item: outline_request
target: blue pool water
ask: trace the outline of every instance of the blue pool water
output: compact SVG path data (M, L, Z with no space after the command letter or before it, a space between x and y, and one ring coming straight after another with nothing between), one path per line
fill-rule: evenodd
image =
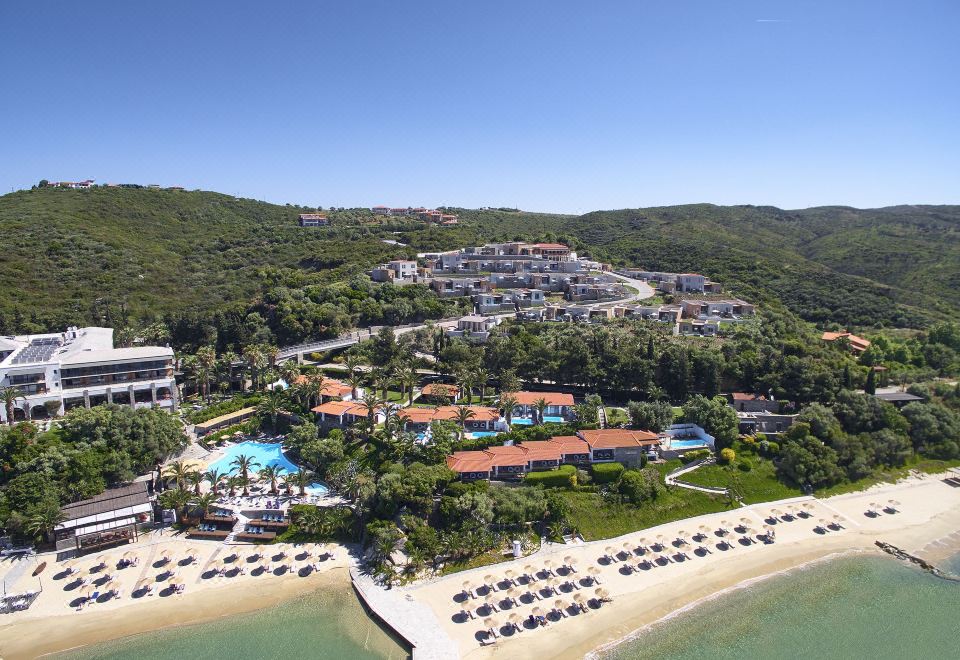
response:
M677 449L705 448L709 446L702 440L698 439L677 440L675 439L670 441L670 449Z
M239 455L246 455L252 457L257 464L256 471L266 466L279 466L287 473L300 471L299 467L284 456L281 443L264 443L252 441L246 441L232 446L224 450L224 456L208 466L208 469L215 469L232 475L237 472L237 468L231 465L232 461ZM313 482L306 490L313 494L325 494L328 490L325 485L319 482Z
M533 421L532 418L520 417L514 417L511 421L512 425L532 425ZM544 416L544 423L564 423L564 418L560 416Z
M494 431L474 431L469 434L474 437L484 437L495 436L500 432Z

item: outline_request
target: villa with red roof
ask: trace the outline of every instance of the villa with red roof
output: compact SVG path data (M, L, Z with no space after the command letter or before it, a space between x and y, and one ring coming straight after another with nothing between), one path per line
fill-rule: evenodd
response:
M842 332L823 332L821 339L825 341L831 342L846 338L852 351L859 353L863 352L870 346L871 342L865 339L846 331Z
M597 463L618 461L628 467L639 467L644 456L655 456L661 441L659 435L646 431L617 429L579 431L576 436L558 436L545 441L522 442L515 445L489 447L485 450L456 452L447 458L447 466L465 480L490 479L516 479L530 471L550 470L565 464L582 466Z
M574 398L572 394L555 392L534 392L523 391L510 393L517 403L512 414L517 417L532 417L536 410L537 401L542 399L548 404L543 415L568 418L572 413L574 405Z

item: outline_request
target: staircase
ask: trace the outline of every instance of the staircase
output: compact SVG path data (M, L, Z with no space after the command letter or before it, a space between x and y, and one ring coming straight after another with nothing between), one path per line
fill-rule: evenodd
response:
M234 541L236 534L243 531L250 519L244 515L239 509L235 512L237 519L237 521L228 536L224 538L223 544L231 543Z

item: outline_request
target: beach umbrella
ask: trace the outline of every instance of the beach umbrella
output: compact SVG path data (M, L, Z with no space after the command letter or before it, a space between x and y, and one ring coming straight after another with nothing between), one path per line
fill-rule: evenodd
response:
M624 542L622 545L623 550L628 554L632 554L636 546L632 543L628 542Z
M548 559L543 562L545 566L548 571L552 571L556 568L556 564L553 560L549 559Z
M508 616L508 623L515 627L518 631L522 630L521 625L523 618L519 613L513 613Z
M489 575L484 576L484 583L488 586L495 591L497 590L496 585L498 581L496 577L491 574L487 574Z
M610 592L606 589L601 587L596 589L595 592L596 597L602 600L610 598Z
M565 611L568 607L567 602L562 599L558 599L554 601L554 609L558 611L562 616L567 616Z
M800 505L805 509L809 510L813 510L814 506L813 503L809 502L804 502Z
M582 609L586 609L586 598L582 593L578 593L573 596L573 601Z
M572 556L569 555L564 557L564 564L572 569L576 564L577 563L576 559Z
M893 506L900 506L901 504L898 500L894 499L890 499L889 501L888 499L888 503Z
M145 590L151 590L154 583L154 580L151 578L142 578L137 581L135 587L135 591Z
M534 607L536 608L533 608L532 613L535 617L538 617L545 616L545 613L542 608L538 607Z
M90 600L93 596L93 594L98 592L99 588L93 585L90 585L83 588L82 594L84 598Z
M132 550L131 550L124 553L123 552L122 558L126 560L133 560L137 558L138 557L138 553Z
M499 598L491 594L487 594L484 599L484 602L486 606L494 611L498 611Z
M537 581L538 579L536 575L538 571L532 564L528 564L524 566L524 572L527 576L529 578L533 581Z
M179 578L174 578L169 581L168 584L171 588L178 589L186 586L183 580Z
M596 577L596 576L600 575L601 571L598 567L592 565L590 566L589 566L587 570L590 575Z
M521 597L523 593L516 587L510 587L507 591L507 595L511 600L516 601Z
M699 531L705 534L709 533L711 530L710 526L706 525L707 524L703 524L699 526Z
M515 582L517 575L516 571L512 570L513 569L509 569L505 571L505 575L507 579L511 582Z
M605 556L612 558L613 558L616 553L616 551L613 546L607 546L604 551L605 552Z
M489 617L484 619L483 623L486 629L490 631L495 634L495 630L499 629L500 625L499 621L493 617Z
M262 555L262 551L258 549L257 549L248 555L248 560L256 560L260 559Z
M753 522L751 518L744 517L740 519L741 524L748 526Z
M472 581L467 580L462 583L463 591L468 594L472 599L474 596L474 591L476 588Z
M688 536L689 536L688 532L684 530L679 530L677 533L679 539L683 540L684 539Z

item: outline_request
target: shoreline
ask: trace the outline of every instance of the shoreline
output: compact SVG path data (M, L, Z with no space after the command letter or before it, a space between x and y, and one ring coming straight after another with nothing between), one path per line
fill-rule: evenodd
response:
M625 636L597 647L583 656L584 660L597 660L604 654L623 644L636 640L657 627L671 621L676 618L726 596L764 582L838 560L859 556L889 557L881 552L864 549L841 551L817 558L783 569L744 579L740 582L692 601L672 611L658 619L642 626ZM894 557L888 558L893 561L897 561Z
M650 541L661 531L669 538L679 530L695 531L701 522L716 527L721 520L758 519L783 503L769 502L666 524L620 537L569 546L555 546L534 556L456 574L404 589L409 596L430 606L440 626L459 645L461 657L483 659L536 655L558 659L597 658L617 646L640 637L652 628L705 604L772 578L844 557L863 556L887 556L874 546L874 540L884 540L929 558L960 553L960 493L934 478L916 478L821 500L800 497L798 502L810 502L815 510L809 520L779 523L776 544L743 546L646 571L622 573L623 563L596 563L606 546L620 547L621 542L645 537ZM480 584L488 574L502 577L508 568L521 573L524 564L542 565L546 558L559 559L570 554L578 564L578 577L588 565L601 567L601 586L609 591L613 601L584 615L572 615L552 622L548 628L526 628L515 634L504 628L495 644L480 645L475 637L486 615L477 613L477 619L462 622L455 617L461 606L452 599L466 579ZM866 516L864 512L871 501L893 498L904 500L897 515ZM547 610L556 596L545 596L543 601L528 601L491 615L501 623L514 610L524 619L535 605ZM811 530L820 518L842 517L842 530L816 536ZM473 609L484 602L482 597L463 606ZM592 585L581 591L591 598ZM559 595L569 601L573 591Z

